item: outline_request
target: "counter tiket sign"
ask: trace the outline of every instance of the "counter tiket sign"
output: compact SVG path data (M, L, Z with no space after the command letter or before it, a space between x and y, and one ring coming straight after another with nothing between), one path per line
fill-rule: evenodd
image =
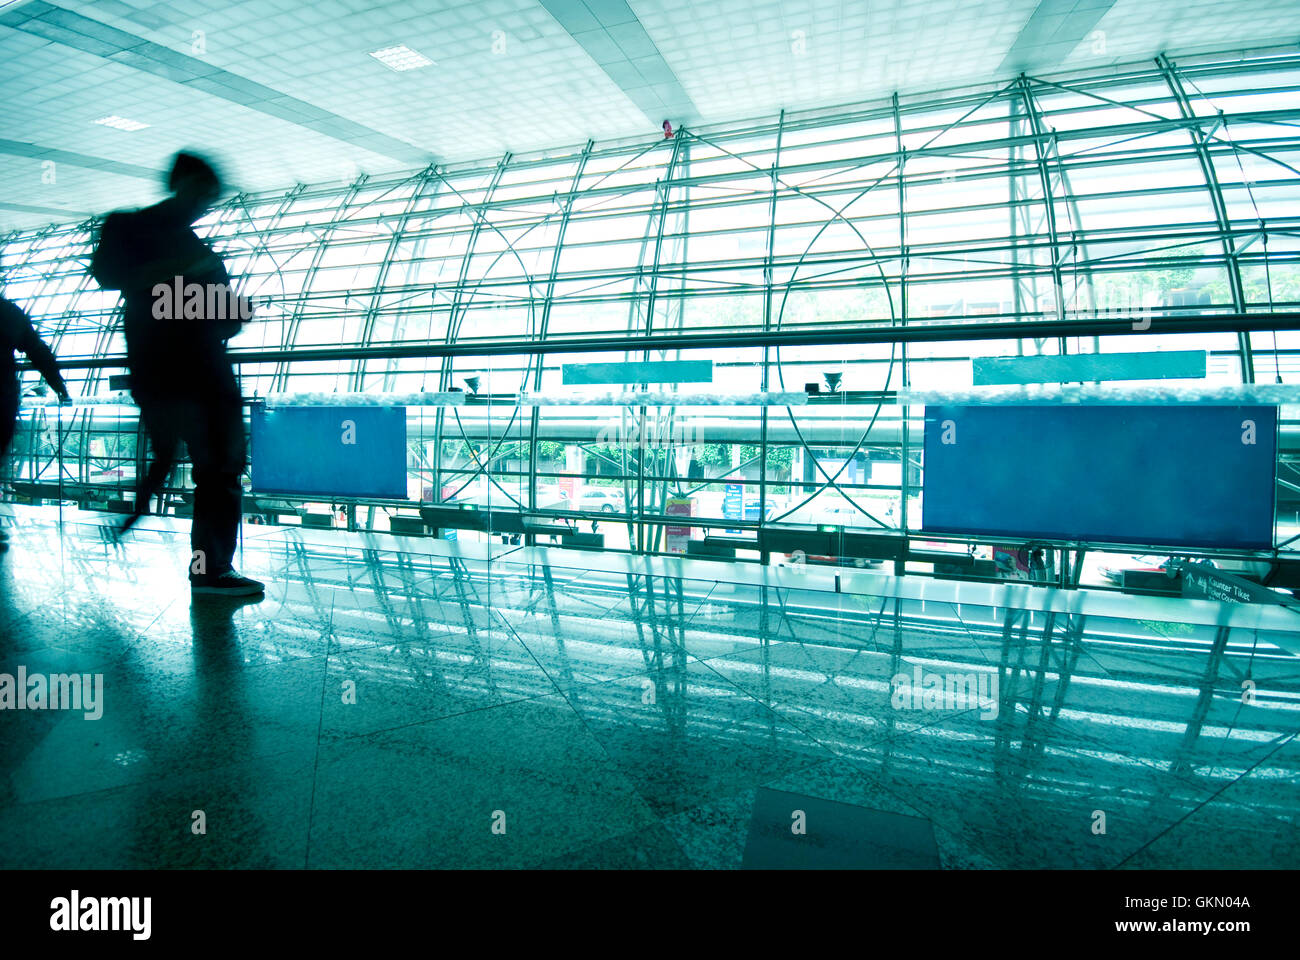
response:
M1288 605L1288 598L1269 588L1233 575L1205 563L1181 561L1176 564L1176 571L1181 574L1182 592L1183 597L1201 598L1234 603L1271 603Z

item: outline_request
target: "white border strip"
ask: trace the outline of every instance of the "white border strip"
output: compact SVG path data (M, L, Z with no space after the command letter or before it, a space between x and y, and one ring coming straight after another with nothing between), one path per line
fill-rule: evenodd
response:
M934 405L981 404L1162 404L1201 403L1275 405L1300 403L1300 384L1250 384L1213 387L1207 386L1161 386L1137 387L1020 385L955 391L900 391L890 403L900 405L930 406Z
M1060 386L1022 385L951 391L901 391L891 398L853 400L853 407L872 407L878 402L892 406L1035 404L1168 404L1201 403L1270 405L1300 404L1300 384L1257 384L1213 387L1161 386L1122 388L1102 386ZM495 405L504 409L519 406L554 407L595 406L622 407L649 406L690 407L713 406L762 407L805 406L810 402L807 393L790 391L735 394L686 394L667 392L629 392L592 395L523 395L513 402L504 400ZM374 406L455 407L466 406L470 395L455 391L406 393L310 392L274 394L260 399L267 407L294 406ZM54 397L30 397L23 400L24 407L135 407L128 393L121 392L107 396L79 398L63 405Z
M517 406L557 407L572 406L669 406L673 407L716 406L765 407L808 405L808 395L802 392L763 392L743 394L687 394L667 392L624 392L593 395L522 395L516 400L480 404L485 410L493 407L511 409ZM369 406L458 407L467 406L470 395L453 391L408 393L304 392L275 394L251 399L263 402L268 409L287 406ZM110 396L78 398L65 405L52 397L32 397L22 401L25 407L135 407L129 394L122 392Z

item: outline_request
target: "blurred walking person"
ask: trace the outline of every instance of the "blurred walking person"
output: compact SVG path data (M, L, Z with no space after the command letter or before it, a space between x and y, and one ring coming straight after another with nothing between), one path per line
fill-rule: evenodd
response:
M62 402L70 399L66 385L59 371L53 353L37 334L29 317L17 304L0 295L0 461L6 456L15 434L20 401L20 386L14 352L22 351ZM6 533L0 528L0 539L4 539Z
M195 482L189 577L193 593L244 596L262 593L264 584L238 575L233 566L242 511L241 476L246 465L242 402L239 389L225 344L252 315L249 299L235 294L221 259L195 233L192 226L211 208L222 188L213 166L193 154L177 154L167 182L172 196L144 210L110 213L102 226L90 271L103 288L121 291L125 302L124 325L131 390L153 450L153 459L137 486L134 512L121 525L124 533L144 514L172 471L182 439L188 448Z

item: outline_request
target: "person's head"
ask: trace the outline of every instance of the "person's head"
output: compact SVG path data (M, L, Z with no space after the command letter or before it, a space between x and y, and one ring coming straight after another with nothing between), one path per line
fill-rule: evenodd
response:
M185 213L191 223L203 216L220 195L220 178L212 166L205 160L193 154L182 152L175 157L168 179L168 187L177 203Z

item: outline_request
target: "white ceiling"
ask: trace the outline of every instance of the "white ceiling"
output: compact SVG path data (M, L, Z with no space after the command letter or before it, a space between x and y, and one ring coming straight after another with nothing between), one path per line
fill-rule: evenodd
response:
M1131 62L1149 57L1296 43L1295 0L689 0L236 0L0 0L0 233L153 201L160 195L160 173L175 150L190 146L219 160L231 184L247 191L353 178L358 172L377 173L613 138L658 136L662 118L696 124L772 114L783 108L821 107L1012 77L1021 70L1042 73ZM380 64L368 52L401 43L435 61L435 65L399 74ZM150 124L134 133L94 124L106 114Z

